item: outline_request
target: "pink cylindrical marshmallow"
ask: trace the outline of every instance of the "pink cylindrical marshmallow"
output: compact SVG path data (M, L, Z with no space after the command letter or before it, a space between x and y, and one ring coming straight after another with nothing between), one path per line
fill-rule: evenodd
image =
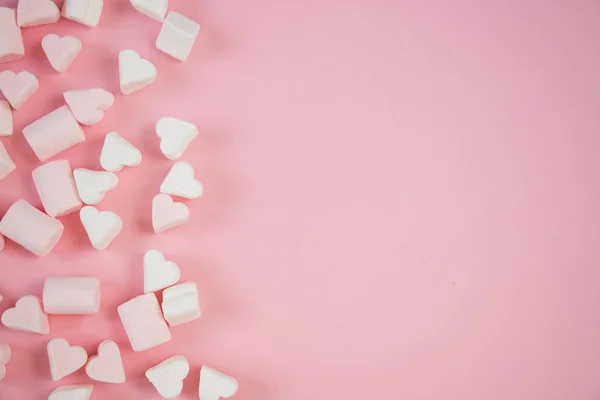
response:
M2 143L0 141L0 180L3 179L11 173L16 167Z
M118 306L118 312L121 320L134 351L142 351L157 346L170 340L171 336L168 326L163 318L159 304L154 293L148 293L136 297Z
M35 121L23 129L23 135L40 161L44 161L65 150L85 140L84 132L75 119L68 107L65 105L55 110Z
M17 25L16 14L15 10L7 7L0 7L0 63L8 62L16 60L20 58L24 55L24 46L20 27Z
M97 278L69 277L54 277L46 279L43 291L43 303L44 309L47 314L93 314L99 311L101 299L100 282Z
M45 214L31 205L26 201L21 199L15 202L8 210L0 222L0 234L1 234L19 244L31 252L40 257L47 255L53 249L60 239L63 233L64 227L59 221Z
M33 180L45 210L48 215L52 217L60 217L71 213L81 208L82 203L79 197L73 176L71 168L67 160L57 160L44 164L32 171Z

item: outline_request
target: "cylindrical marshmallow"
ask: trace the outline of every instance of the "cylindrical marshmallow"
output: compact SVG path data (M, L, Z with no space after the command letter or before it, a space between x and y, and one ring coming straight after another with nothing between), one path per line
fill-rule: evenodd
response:
M165 319L171 327L193 321L201 316L201 311L198 296L197 285L193 282L187 282L167 288L163 292L162 308Z
M101 299L100 281L95 278L71 277L55 277L46 279L43 291L43 304L46 314L93 314L98 312L100 307Z
M157 346L170 340L171 336L169 329L163 318L159 304L154 293L148 293L136 297L118 306L118 312L123 325L132 347L134 351L142 351Z
M0 180L3 179L11 173L16 167L2 143L0 141Z
M1 234L19 244L31 252L40 257L47 255L53 249L60 239L63 233L64 227L59 221L45 214L31 205L26 201L21 199L14 203L8 210L0 222L0 234Z
M60 217L71 213L81 208L82 203L79 197L73 176L71 168L67 160L57 160L44 164L32 171L33 180L45 210L48 215L52 217Z
M40 161L44 161L65 150L85 140L84 132L75 119L68 107L65 105L55 110L35 121L23 129L23 135Z
M24 45L20 28L17 24L16 15L16 10L6 7L0 7L0 63L8 62L16 60L20 58L24 55Z

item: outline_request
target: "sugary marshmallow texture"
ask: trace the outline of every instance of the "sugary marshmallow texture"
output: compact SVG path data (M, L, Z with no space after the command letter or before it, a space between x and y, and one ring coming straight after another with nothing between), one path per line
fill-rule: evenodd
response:
M167 12L168 6L168 0L130 0L130 1L134 8L143 14L160 22L164 20Z
M179 161L173 165L173 166L160 187L160 192L189 199L196 199L202 196L204 190L203 186L199 181L195 179L195 173L193 167L188 163L184 161Z
M41 302L36 296L31 295L27 295L20 298L17 302L14 308L7 309L2 315L1 320L2 324L8 328L16 330L41 334L48 334L50 329L47 315L43 312Z
M198 134L198 128L193 124L176 118L168 117L163 117L156 123L156 133L161 140L160 145L161 152L170 160L176 160L180 158L191 142Z
M12 354L10 345L6 344L0 344L0 381L1 381L5 378L7 370L6 365L10 360Z
M104 171L97 171L81 168L73 170L74 178L80 199L85 203L90 205L94 205L100 202L104 198L105 193L115 188L118 183L118 178L116 174Z
M61 37L55 34L47 34L42 40L42 48L48 59L52 67L58 72L62 73L66 72L68 68L81 50L82 44L78 38L71 36L67 36Z
M183 387L183 381L189 373L189 364L186 357L177 355L179 356L174 356L147 370L145 374L148 379L153 385L162 397L166 399L170 399L175 398L181 394Z
M46 279L43 290L43 301L44 311L48 314L76 315L89 314L93 314L99 312L101 301L101 287L99 279L87 277L52 277Z
M37 79L32 73L25 71L19 73L15 73L11 71L7 70L0 72L0 90L11 105L16 110L23 106L23 105L37 90L39 86L39 83Z
M37 256L42 257L51 252L62 236L64 228L62 224L57 220L50 217L31 205L26 201L21 199L17 201L9 208L4 216L0 221L0 233L6 237L17 243Z
M123 94L129 94L139 90L151 84L156 79L157 73L156 67L149 61L140 57L135 51L127 49L120 52L119 55L119 73L120 87Z
M187 282L167 288L163 292L162 308L165 320L170 324L168 325L172 327L193 321L201 317L201 312L199 303L197 285L193 282Z
M62 15L66 18L80 23L89 27L95 27L98 25L103 9L103 0L65 0L62 10Z
M64 105L35 121L23 129L23 134L28 143L40 161L44 161L62 152L79 143L85 141L85 135L81 127L77 122L70 111L68 106Z
M199 392L199 396L200 400L218 400L222 398L229 398L237 392L238 388L238 383L234 378L206 366L202 366L200 373Z
M140 151L116 132L111 132L106 135L103 147L101 151L100 162L101 166L107 171L112 172L118 172L125 166L131 167L139 165L142 160L142 155Z
M113 105L115 98L110 92L100 88L85 90L74 90L63 92L64 99L71 110L76 120L83 125L92 125L101 121L104 116L104 112Z
M16 14L15 10L7 7L0 7L0 63L15 61L23 56L25 52L24 45L20 28L17 24Z
M48 342L47 349L48 356L51 375L53 381L57 381L73 373L83 367L86 363L88 359L87 352L81 346L71 346L68 341L62 338L53 338Z
M0 142L0 180L6 177L13 171L17 168L14 163L10 157L2 142Z
M195 41L198 35L200 28L199 24L183 15L176 12L169 12L163 23L162 27L156 42L156 47L167 54L181 61L185 61L191 52Z
M82 204L77 192L70 165L68 160L56 160L44 164L33 170L32 175L34 183L45 210L48 215L52 217L59 217L67 215L80 209Z
M161 312L160 306L154 293L148 293L136 297L118 306L118 313L129 340L134 351L143 351L155 347L168 341L171 339L171 334Z
M150 249L145 255L143 260L144 276L144 292L147 293L157 291L173 285L179 281L180 277L180 269L174 262L166 260L162 253L154 249Z
M17 22L20 27L29 27L54 23L60 19L60 12L56 4L51 0L19 0L17 8Z
M48 400L89 400L93 389L93 385L69 385L67 386L62 386L55 389L53 391L48 398Z
M13 134L13 122L12 113L10 105L7 101L0 100L0 136L9 136Z
M189 220L189 209L185 204L173 201L171 197L167 194L162 193L154 196L152 203L152 223L154 232L158 234L172 228L183 224Z
M96 356L91 357L86 367L86 373L89 378L98 381L110 383L125 383L126 379L125 372L119 348L117 344L110 340L104 340L98 347L98 351Z
M84 206L80 212L80 219L87 233L93 247L99 250L105 250L120 232L122 228L122 219L117 215L109 211L100 211L92 206Z

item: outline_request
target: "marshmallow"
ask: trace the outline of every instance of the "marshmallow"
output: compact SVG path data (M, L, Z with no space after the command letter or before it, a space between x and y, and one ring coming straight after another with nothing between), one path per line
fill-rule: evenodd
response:
M129 50L124 50L119 53L119 71L120 87L123 94L129 94L139 90L151 84L156 79L157 73L156 67L149 61L140 57L135 51L127 49Z
M180 277L180 269L174 262L166 260L161 252L157 250L151 249L145 255L143 260L144 274L144 292L147 293L156 291L173 285L179 281Z
M21 199L15 202L8 210L0 222L0 234L1 234L17 243L37 256L42 257L50 253L62 236L64 228L62 224L57 220L48 216L31 205L26 201Z
M89 400L93 389L93 385L70 385L68 386L62 386L57 388L52 392L48 398L48 400Z
M171 335L167 325L164 320L156 297L154 293L148 293L136 297L118 306L118 313L132 347L135 352L146 350L167 342L171 339Z
M0 72L0 90L11 105L15 110L20 108L35 92L38 89L39 85L37 78L30 72L24 71L17 74L11 71L7 70Z
M0 344L0 381L4 379L6 375L6 364L10 361L11 357L11 350L10 345L6 344Z
M194 124L178 119L170 117L164 117L159 120L156 125L156 132L161 140L160 145L161 152L170 160L175 160L181 157L181 156L191 142L198 134L198 129Z
M100 162L101 166L107 171L112 172L119 172L124 166L128 166L132 167L140 164L142 159L142 155L140 151L116 132L111 132L106 135L103 147L101 151Z
M202 184L198 180L194 179L195 173L193 167L188 163L184 161L181 161L174 164L167 176L161 185L160 192L189 199L198 199L203 193L204 189Z
M174 202L170 196L166 194L159 194L153 198L152 205L152 223L155 234L161 233L176 226L183 224L189 220L189 208L183 203Z
M0 136L11 136L13 133L13 121L11 108L9 103L0 99Z
M0 234L0 251L2 251L4 249L5 245L5 241L4 236ZM2 300L2 296L0 296L0 304Z
M16 169L16 167L2 143L0 141L0 180L8 176L12 171Z
M199 395L200 400L218 400L221 398L228 398L234 395L238 389L238 382L232 377L228 376L223 373L203 365L200 372Z
M112 173L103 171L97 171L80 168L73 171L74 178L80 199L85 203L90 205L94 205L98 203L103 199L106 192L115 188L118 183L118 176Z
M79 143L85 141L85 135L82 129L73 116L66 104L35 121L23 129L23 135L38 158L42 162Z
M82 44L80 40L72 36L67 36L61 37L54 34L47 34L42 40L42 48L48 59L51 65L57 72L64 73L81 50Z
M51 374L52 380L57 381L73 373L83 367L86 363L88 359L87 351L79 346L71 346L68 341L62 338L52 338L47 345L47 350Z
M117 215L108 211L100 211L92 206L84 206L80 212L80 218L93 247L99 250L105 249L116 237L120 232L122 228L122 219Z
M165 319L171 327L187 323L200 318L201 312L198 297L197 285L193 282L187 282L167 288L163 292L162 308Z
M164 20L167 12L168 4L168 0L130 0L134 8L143 14L160 22Z
M6 310L2 315L1 320L2 324L8 328L12 329L41 334L48 334L50 331L48 319L47 315L43 312L40 299L32 295L26 295L18 300L15 307Z
M157 390L162 397L168 399L175 398L181 394L183 387L183 381L189 373L189 364L187 360L184 356L174 356L147 370L145 374L147 378Z
M60 19L60 12L56 4L51 0L19 0L17 8L17 22L20 27L29 27L54 23Z
M96 356L91 357L86 367L86 373L89 378L98 381L117 384L120 383L125 383L126 379L124 368L119 348L117 344L110 340L104 340L98 347L98 352Z
M80 209L82 204L78 194L68 160L55 160L47 163L33 170L32 175L34 183L45 210L48 215L52 217L58 217L67 215Z
M0 63L15 61L24 55L24 46L20 27L17 25L16 14L15 10L7 7L0 7Z
M65 0L62 10L62 15L64 17L80 23L89 27L96 27L98 24L102 13L103 5L103 0Z
M46 279L43 290L43 301L44 311L48 314L79 315L96 313L100 310L101 296L100 282L97 278L78 277L54 277Z
M156 47L165 53L181 61L185 61L190 54L200 29L200 25L194 21L176 12L170 12L164 21L160 32L156 42Z
M108 109L113 105L115 98L111 93L103 89L97 88L98 89L80 90L73 90L62 93L66 102L78 122L84 125L92 125L101 121L104 116L104 111Z

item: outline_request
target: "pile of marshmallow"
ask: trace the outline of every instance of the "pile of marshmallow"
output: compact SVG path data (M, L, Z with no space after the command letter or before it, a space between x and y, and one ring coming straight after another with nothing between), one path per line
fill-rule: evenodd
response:
M123 224L121 218L113 212L99 210L95 207L118 182L117 171L140 164L143 155L138 149L116 132L107 133L99 158L102 171L79 168L72 170L68 160L46 161L86 139L82 126L99 123L116 99L111 93L101 88L68 91L64 93L65 104L22 129L25 139L39 160L46 163L33 170L32 177L45 213L21 199L12 204L0 221L0 252L4 247L4 236L41 258L49 254L61 238L64 228L58 218L77 211L92 246L99 251L107 248L120 232ZM149 250L144 257L144 294L119 305L118 314L134 351L144 351L169 341L171 337L169 328L194 321L201 316L197 287L194 282L180 283L180 268L157 250ZM96 313L100 310L101 292L99 279L87 277L56 277L45 280L42 299L31 294L23 297L1 315L1 324L10 329L45 335L50 333L49 315L79 315ZM51 338L47 347L51 378L57 381L84 367L88 378L97 381L118 384L127 381L118 345L109 339L100 343L96 355L90 358L83 348L70 345L64 338ZM197 200L203 193L203 186L195 177L194 168L186 161L176 161L166 176L152 202L152 224L156 234L187 222L190 212L184 203L174 201L171 196ZM58 7L50 0L19 0L17 10L0 6L0 64L16 60L25 54L21 28L57 22L61 16ZM199 24L176 12L167 12L168 0L129 0L138 11L163 23L155 47L181 61L187 60L199 31ZM7 101L0 101L0 136L13 135L12 109L20 109L38 89L38 79L29 72L1 71L0 90ZM178 160L199 132L195 124L165 116L155 124L161 151L168 160ZM163 398L179 397L190 368L185 356L176 355L147 370L145 375ZM133 93L151 84L158 74L155 66L131 49L120 51L118 59L120 87L123 94ZM52 68L61 73L65 72L81 50L81 41L75 37L50 34L43 38L41 46ZM235 379L204 365L200 371L199 396L201 400L216 400L233 396L239 387ZM62 16L91 27L98 26L104 0L65 0ZM84 384L58 387L49 395L49 400L89 400L94 385ZM0 181L17 168L0 141ZM0 381L5 377L11 352L9 344L0 344ZM155 292L162 290L162 305L158 302Z

